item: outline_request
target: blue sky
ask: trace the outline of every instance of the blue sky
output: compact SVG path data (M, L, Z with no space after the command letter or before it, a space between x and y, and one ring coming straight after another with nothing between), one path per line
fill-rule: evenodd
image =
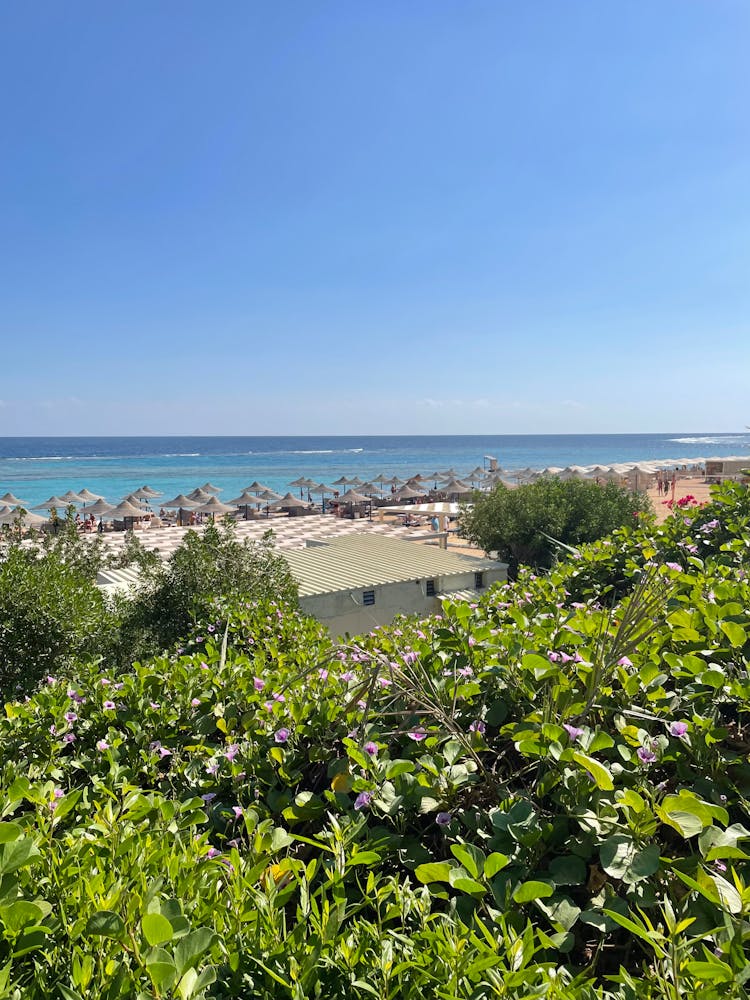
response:
M393 0L325 3L169 2L110 4L37 2L4 6L0 16L0 74L3 132L0 166L0 434L158 433L530 433L740 429L750 421L750 133L748 123L750 7L745 0L638 0L628 4L590 0Z

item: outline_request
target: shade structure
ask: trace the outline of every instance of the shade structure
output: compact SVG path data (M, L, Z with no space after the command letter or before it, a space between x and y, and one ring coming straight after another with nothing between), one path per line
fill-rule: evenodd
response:
M143 486L137 491L139 495L145 496L156 497L164 494L147 484Z
M13 508L6 504L0 507L0 518L13 513Z
M154 497L153 492L148 492L143 488L139 488L128 495L128 499L140 501L147 503L151 501Z
M67 492L61 495L61 499L67 503L78 504L83 503L83 499L80 495L76 493L69 489Z
M289 492L279 499L268 504L269 507L276 509L293 509L309 508L311 504L294 496L292 493Z
M187 495L191 498L201 503L204 503L211 499L212 494L206 492L199 487L197 487Z
M322 483L315 483L308 487L308 491L311 493L318 493L322 494L327 493L336 493L338 491L335 485L330 486Z
M22 507L12 509L8 507L4 511L0 511L0 524L9 526L36 527L49 523L47 519Z
M295 480L287 484L296 488L301 487L305 485L307 481L305 477L300 476Z
M84 487L78 494L81 499L86 503L91 503L103 499L102 495L96 494Z
M397 485L405 481L401 478L395 475L385 480L384 479L384 484L389 485Z
M372 478L371 482L377 484L381 484L381 485L389 483L391 481L382 473L377 476Z
M258 495L258 499L263 501L267 503L281 499L282 497L280 494L271 490L266 490L259 494Z
M425 489L415 489L411 486L405 485L394 494L397 499L405 499L424 496L425 494Z
M121 502L125 503L129 503L138 508L143 513L151 513L150 509L147 505L147 501L142 501L141 497L135 493L131 493L123 498Z
M14 494L10 492L6 492L0 499L3 503L12 506L25 506L24 501L17 498Z
M93 514L98 516L102 516L110 511L114 507L101 498L85 509L85 513L89 515Z
M193 509L199 505L199 502L183 494L179 494L171 500L161 502L160 506L168 509L179 508Z
M455 478L459 475L456 470L451 468L440 473L438 477L440 479L450 479Z
M383 490L373 482L369 482L361 485L359 491L360 492L369 496L381 496L385 495Z
M206 482L201 488L205 492L207 492L215 495L221 492L222 488L216 486L209 482Z
M261 483L255 481L245 488L245 491L258 494L268 492L273 492L270 487ZM310 481L308 480L298 485L307 485Z
M42 503L37 505L32 509L37 510L48 510L61 508L65 509L68 505L66 501L60 497L56 496L52 496Z
M349 485L361 485L362 481L359 477L355 476L351 478L350 477L349 481Z
M471 491L471 486L467 483L463 482L455 478L450 478L447 482L439 484L440 491L450 494L457 494Z
M226 502L235 506L242 506L246 507L253 506L258 506L262 504L263 498L251 493L247 491L243 491L239 496Z
M346 476L342 475L338 479L334 481L334 485L338 486L345 485L349 485L349 480Z
M102 515L103 519L112 520L116 519L143 518L145 515L145 511L128 500L124 500L116 506L111 508L107 513Z
M352 503L352 504L365 503L371 503L371 498L363 494L350 489L341 495L338 499L339 502Z
M196 513L203 514L209 514L213 516L220 515L231 514L235 513L235 508L220 501L217 497L213 496L209 501L196 508Z

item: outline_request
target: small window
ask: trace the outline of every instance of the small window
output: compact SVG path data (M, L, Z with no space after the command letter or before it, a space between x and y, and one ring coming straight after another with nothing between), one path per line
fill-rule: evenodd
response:
M371 606L375 604L375 591L373 590L363 591L363 605L367 606Z
M484 589L484 577L482 572L474 572L474 583L475 589Z
M426 596L430 597L435 596L436 590L435 579L428 579L426 582Z

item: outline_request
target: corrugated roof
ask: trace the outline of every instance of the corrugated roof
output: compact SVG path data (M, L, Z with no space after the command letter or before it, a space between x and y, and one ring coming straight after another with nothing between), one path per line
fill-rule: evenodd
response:
M500 568L504 565L493 560L462 555L432 546L376 535L355 534L334 539L328 543L300 550L286 550L281 553L288 562L298 584L301 597L381 585L417 579L444 577L456 574Z

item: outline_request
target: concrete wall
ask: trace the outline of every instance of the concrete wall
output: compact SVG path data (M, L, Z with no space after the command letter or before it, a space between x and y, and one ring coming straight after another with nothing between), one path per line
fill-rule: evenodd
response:
M414 615L426 615L439 612L441 608L440 599L426 596L426 581L422 579L388 584L366 588L303 597L299 600L302 610L325 624L334 638L347 634L355 635L370 631L380 625L388 625L397 614ZM436 592L443 596L454 591L474 589L474 571L435 578ZM507 580L507 567L503 564L498 564L497 568L483 570L485 589L498 581ZM369 589L375 591L375 605L363 605L363 591Z

